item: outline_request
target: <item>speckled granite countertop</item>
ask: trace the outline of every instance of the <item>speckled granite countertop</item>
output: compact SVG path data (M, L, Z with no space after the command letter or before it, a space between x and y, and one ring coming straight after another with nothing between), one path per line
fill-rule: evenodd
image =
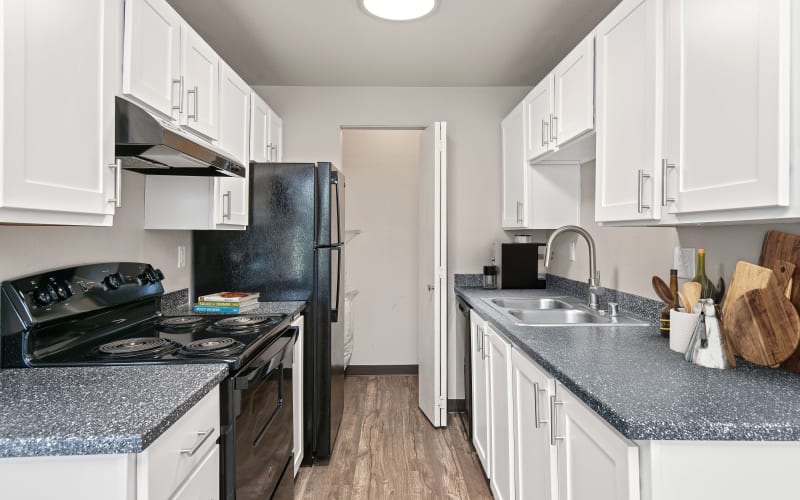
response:
M221 313L195 313L189 300L189 296L188 289L183 289L170 293L164 294L161 300L160 311L165 316L203 315L204 314L218 315ZM303 301L290 301L276 302L259 302L257 307L244 311L236 315L255 315L286 314L291 316L295 316L303 312L307 308L307 303Z
M553 290L488 290L456 287L456 293L515 346L527 354L625 436L635 440L687 440L800 441L800 375L751 365L740 360L736 369L720 370L704 368L684 361L683 356L669 349L667 340L659 336L657 326L627 327L518 327L481 299L499 297L540 297L566 295Z
M157 438L226 377L228 367L223 364L174 364L166 365L23 369L0 370L0 457L138 453L154 442Z

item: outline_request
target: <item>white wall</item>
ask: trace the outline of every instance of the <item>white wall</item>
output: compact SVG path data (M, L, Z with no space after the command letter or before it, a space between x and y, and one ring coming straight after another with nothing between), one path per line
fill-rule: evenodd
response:
M191 231L147 231L143 230L144 212L144 176L137 173L123 172L123 206L117 209L113 227L33 226L0 226L0 281L53 268L95 262L131 260L150 263L163 271L166 276L164 286L167 292L189 287L191 263ZM177 245L185 245L187 249L187 267L177 270Z
M774 229L800 235L800 224L794 223L727 226L703 226L672 228L619 228L598 226L594 221L595 165L593 161L581 166L582 199L580 224L592 234L597 244L598 270L601 276L601 285L656 299L650 283L652 275L657 274L666 280L673 265L674 246L705 248L707 252L706 272L715 284L721 275L729 283L737 260L757 262L764 234L767 230ZM586 282L588 276L588 250L582 238L563 234L555 245L555 256L550 273ZM577 239L576 262L568 262L568 242Z
M256 90L284 120L284 161L333 161L341 165L341 126L426 126L435 121L447 121L448 141L449 283L451 291L453 273L479 273L490 258L490 242L508 238L501 228L501 149L500 122L523 97L530 87L290 87L256 86ZM462 340L454 338L454 301L450 291L449 306L449 346L450 360L448 386L449 398L463 397L460 360L456 359L456 347Z
M346 289L360 291L352 303L355 332L351 365L417 365L418 259L419 149L421 130L344 130L342 136L342 163L347 182L346 219L347 229L362 231L348 245L346 253Z

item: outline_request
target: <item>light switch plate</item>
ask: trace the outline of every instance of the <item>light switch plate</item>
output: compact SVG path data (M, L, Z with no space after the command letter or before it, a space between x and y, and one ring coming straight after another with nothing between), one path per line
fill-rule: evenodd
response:
M178 252L177 267L180 269L185 267L186 265L186 246L184 245L179 245L178 248Z
M674 254L674 268L678 270L678 278L683 279L690 279L694 277L696 273L696 248L687 248L675 247Z

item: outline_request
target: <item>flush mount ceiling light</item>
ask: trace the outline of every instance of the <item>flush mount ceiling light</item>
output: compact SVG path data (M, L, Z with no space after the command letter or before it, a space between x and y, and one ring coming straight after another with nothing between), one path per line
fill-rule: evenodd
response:
M407 21L417 19L425 16L431 13L437 5L438 0L359 0L360 4L365 11L377 17L388 20L395 21Z

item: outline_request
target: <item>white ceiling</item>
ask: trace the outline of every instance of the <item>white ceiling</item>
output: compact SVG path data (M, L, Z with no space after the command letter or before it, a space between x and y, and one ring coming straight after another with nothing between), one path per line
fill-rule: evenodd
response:
M621 0L443 0L433 15L416 21L396 23L379 20L364 13L355 0L168 0L181 14L250 85L385 86L533 86Z

